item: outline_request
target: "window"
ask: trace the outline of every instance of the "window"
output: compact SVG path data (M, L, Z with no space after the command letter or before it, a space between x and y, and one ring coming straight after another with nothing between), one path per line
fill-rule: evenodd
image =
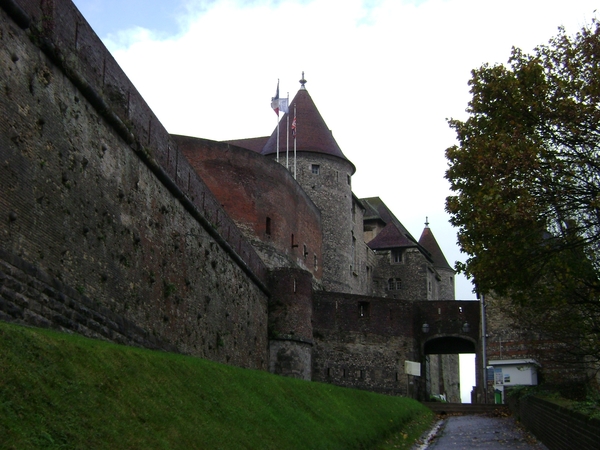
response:
M266 227L265 231L267 235L271 235L271 219L272 218L268 217L266 219Z
M318 175L320 172L320 165L316 164L312 164L311 166L311 170L313 174Z
M347 179L348 185L351 185L351 176L349 175L347 175Z
M351 251L352 265L351 263L350 269L352 273L356 276L357 276L358 266L357 261L356 242L357 242L355 237L354 236L353 232L352 231Z
M303 244L303 256L306 261L306 258L308 254L307 248L306 244Z
M314 269L317 270L318 266L318 262L316 254L314 256Z
M392 278L388 279L388 284L387 289L391 291L392 290L400 290L402 287L402 280L399 278Z
M370 303L368 302L360 302L358 303L359 309L359 317L363 318L364 317L369 317Z
M393 250L392 253L392 261L395 263L402 263L403 261L403 251L401 250Z

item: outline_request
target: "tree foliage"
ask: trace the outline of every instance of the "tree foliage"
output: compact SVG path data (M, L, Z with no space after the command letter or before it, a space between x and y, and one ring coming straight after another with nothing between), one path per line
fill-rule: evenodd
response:
M585 325L585 339L591 339L585 351L595 350L599 356L600 315L600 24L595 20L572 37L561 27L555 37L529 54L514 47L507 65L485 65L473 71L470 83L472 98L467 109L467 121L450 120L450 125L457 133L458 144L446 150L449 167L446 174L454 194L448 197L446 207L451 216L451 223L458 228L459 245L469 258L457 268L473 279L481 292L494 292L523 304L540 304L540 298L546 307L559 308Z

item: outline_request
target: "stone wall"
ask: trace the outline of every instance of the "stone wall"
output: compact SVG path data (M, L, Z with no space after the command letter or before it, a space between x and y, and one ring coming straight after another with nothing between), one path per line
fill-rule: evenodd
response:
M378 251L376 255L377 263L376 269L377 279L375 294L379 296L402 300L426 300L430 299L427 283L429 272L427 258L416 248L408 248L403 250L402 262L394 262L391 251ZM389 280L393 280L393 284L390 284Z
M323 287L329 291L356 293L360 288L356 262L360 266L364 262L356 261L352 250L354 237L357 249L362 239L362 232L353 237L352 207L353 201L351 186L351 178L354 168L349 161L336 157L318 153L298 152L297 159L297 180L307 194L321 211L321 218L323 233ZM319 165L319 174L312 173L312 165Z
M70 0L29 1L4 1L0 10L0 117L0 219L0 248L4 256L0 279L3 317L34 324L46 324L87 334L143 345L143 338L182 352L240 366L267 369L267 303L266 270L261 261L178 150L175 144ZM111 322L139 326L131 337L111 324L104 332L98 324Z
M413 303L362 296L325 293L316 293L313 301L314 317L313 321L315 344L313 355L313 380L394 395L413 395L409 390L411 381L404 373L404 360L417 361L416 342L413 337Z
M271 296L269 307L270 371L277 374L310 380L312 379L313 316L312 287L311 276L309 272L299 269L280 268L270 272L269 281Z

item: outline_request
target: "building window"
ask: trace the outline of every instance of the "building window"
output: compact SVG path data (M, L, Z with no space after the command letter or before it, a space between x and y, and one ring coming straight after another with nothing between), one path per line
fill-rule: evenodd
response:
M394 263L402 263L403 261L403 251L401 250L393 250L392 253L392 259Z
M314 256L314 269L317 270L318 266L318 262L316 254Z
M402 282L400 278L390 278L389 280L388 278L388 283L387 290L400 290L402 287Z
M351 185L351 176L349 175L347 175L347 179L348 185Z
M311 170L313 174L318 175L320 172L320 165L314 164L311 165Z
M271 219L272 218L268 217L266 219L266 227L265 231L267 235L271 235Z
M303 244L303 256L306 261L306 258L308 254L307 248L306 244Z
M395 288L395 282L393 278L389 278L391 279L388 279L388 290L394 290Z
M368 302L360 302L358 303L359 309L359 317L363 318L364 317L369 317L370 311L370 303Z

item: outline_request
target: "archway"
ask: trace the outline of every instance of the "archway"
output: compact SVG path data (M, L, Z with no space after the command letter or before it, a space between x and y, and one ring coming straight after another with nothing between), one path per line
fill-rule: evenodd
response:
M470 402L471 389L476 383L475 364L471 358L471 365L464 363L466 354L477 355L477 343L471 339L461 336L433 336L424 342L422 347L424 374L424 399L429 400L437 400L455 403ZM460 386L463 379L468 380L469 386Z

